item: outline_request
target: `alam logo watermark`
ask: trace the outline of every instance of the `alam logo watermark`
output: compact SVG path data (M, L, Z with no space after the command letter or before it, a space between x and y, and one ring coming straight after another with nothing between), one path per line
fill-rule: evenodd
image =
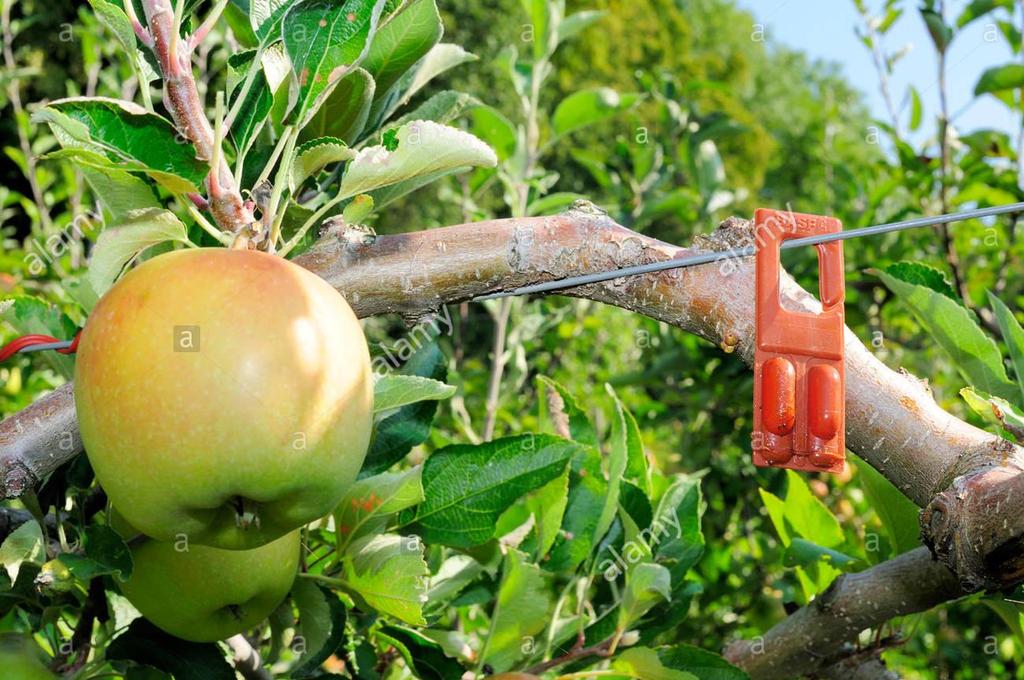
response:
M649 556L652 548L667 539L672 540L679 539L682 535L680 519L675 512L669 512L666 517L655 519L649 528L641 530L636 538L625 542L620 553L611 545L608 549L613 557L603 561L599 568L607 581L614 581L628 571L629 567L642 561Z

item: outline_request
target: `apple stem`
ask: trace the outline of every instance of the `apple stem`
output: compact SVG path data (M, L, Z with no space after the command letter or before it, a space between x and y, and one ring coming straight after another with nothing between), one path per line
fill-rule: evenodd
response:
M235 497L233 504L235 508L236 516L236 525L243 530L247 530L250 528L260 528L260 519L258 511L258 504L250 499L242 497Z

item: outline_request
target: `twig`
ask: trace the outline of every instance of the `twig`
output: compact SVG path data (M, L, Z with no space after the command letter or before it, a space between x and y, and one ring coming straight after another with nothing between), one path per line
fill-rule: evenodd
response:
M582 638L578 638L573 647L562 656L537 664L524 672L528 674L538 675L561 665L595 656L605 658L612 656L619 636L613 636L599 643L584 648Z
M272 680L272 674L262 666L262 660L258 651L243 634L238 634L228 638L225 642L231 650L233 655L232 662L235 669L245 680Z
M507 298L500 301L499 308L495 316L495 333L492 348L492 362L486 401L486 416L483 434L484 442L493 439L496 423L502 377L505 365L505 348L507 336L508 324L514 298Z

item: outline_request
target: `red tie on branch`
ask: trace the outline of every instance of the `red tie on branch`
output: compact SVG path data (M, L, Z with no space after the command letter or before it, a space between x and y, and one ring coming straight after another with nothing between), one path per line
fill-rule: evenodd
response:
M80 330L71 341L64 341L48 335L36 334L21 336L0 348L0 364L15 354L21 352L30 352L48 350L54 350L63 354L72 354L76 352L81 332Z

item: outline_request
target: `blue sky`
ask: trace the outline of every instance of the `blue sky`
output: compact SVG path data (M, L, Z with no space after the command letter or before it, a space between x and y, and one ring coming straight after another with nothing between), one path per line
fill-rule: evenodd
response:
M764 25L770 40L803 50L812 57L841 63L848 79L865 94L872 114L878 119L889 120L878 86L878 80L870 53L854 34L854 27L861 25L861 19L851 0L736 0L736 4L753 14L757 22ZM991 96L985 96L969 107L978 77L985 69L1011 60L1010 50L998 29L993 29L989 17L971 23L956 35L947 60L947 82L950 113L955 116L955 125L963 133L986 126L1011 131L1015 129L1014 119L1006 108ZM885 37L889 52L909 44L912 50L897 64L895 77L890 85L896 106L902 107L901 123L905 131L910 109L905 99L908 84L914 84L922 95L925 117L921 132L934 133L933 121L939 106L935 52L917 8L921 4L916 0L905 0L903 15ZM956 19L967 0L952 0L947 3L947 16ZM870 7L879 8L883 0L867 0ZM985 40L987 36L998 35L996 40Z

